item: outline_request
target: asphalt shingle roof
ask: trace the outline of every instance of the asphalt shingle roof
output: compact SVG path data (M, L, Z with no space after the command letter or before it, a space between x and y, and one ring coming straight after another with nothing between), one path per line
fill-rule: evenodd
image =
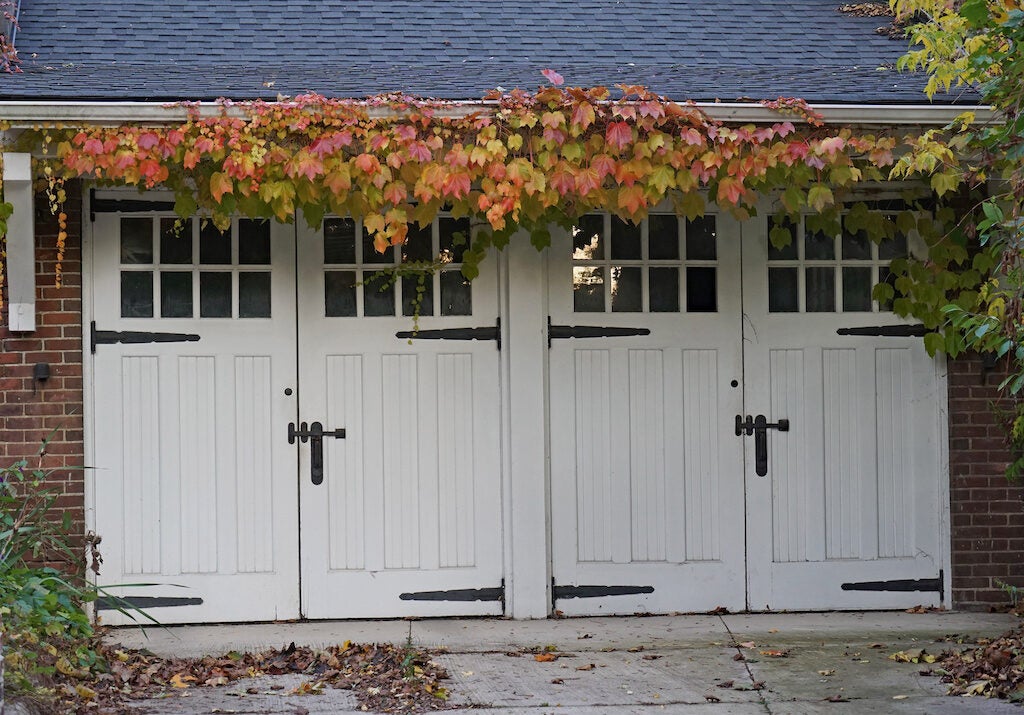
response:
M641 84L676 99L728 101L796 96L818 103L921 103L923 79L890 69L907 45L874 32L887 18L858 18L838 12L839 0L386 0L381 1L249 0L23 0L17 42L23 73L0 76L0 99L178 100L268 98L313 91L331 96L358 97L392 91L446 99L477 99L494 87L533 89L545 82L538 71L553 67L572 85ZM974 101L974 96L939 96L936 101Z

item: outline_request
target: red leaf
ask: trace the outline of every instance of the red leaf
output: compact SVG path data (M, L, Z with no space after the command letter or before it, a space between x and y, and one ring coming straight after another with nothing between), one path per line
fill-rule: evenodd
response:
M564 82L563 76L551 69L546 69L541 71L542 75L555 86L561 86Z
M373 175L379 172L380 168L379 160L371 154L363 153L358 156L355 160L355 166L364 173L369 175Z
M140 134L137 140L137 144L140 149L147 150L152 148L160 143L160 139L158 135L152 132L145 132Z
M613 122L608 125L606 132L606 139L607 143L620 149L628 145L633 140L632 128L625 122Z

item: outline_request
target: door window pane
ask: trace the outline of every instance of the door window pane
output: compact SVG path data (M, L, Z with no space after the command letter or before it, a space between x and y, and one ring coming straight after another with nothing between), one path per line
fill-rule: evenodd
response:
M239 276L239 318L271 318L271 272L241 272Z
M798 268L769 268L769 284L768 288L769 296L769 312L798 312L799 308L798 275Z
M205 221L200 229L200 264L219 265L231 263L231 235L230 230L222 232L211 221Z
M806 312L835 312L835 269L830 267L814 267L806 269Z
M440 251L449 262L462 263L464 253L469 246L471 238L470 227L470 222L468 218L455 219L450 217L440 217L439 224Z
M611 217L611 259L616 260L629 260L641 258L640 226L620 219L616 217Z
M191 264L193 260L192 252L193 240L191 219L181 221L171 218L163 218L160 222L160 264Z
M642 302L641 267L620 267L616 266L611 268L612 281L611 288L611 306L613 312L640 312L642 308ZM614 252L614 237L613 239L613 254Z
M680 255L679 244L679 233L678 218L673 215L654 214L649 217L649 259L654 260L678 260Z
M845 260L871 260L871 244L865 231L860 231L854 234L851 234L844 231L842 238L842 258Z
M604 216L596 214L589 214L580 218L573 230L573 259L578 260L602 260L604 256Z
M471 284L462 274L460 270L451 270L440 273L441 315L472 315L472 301Z
M686 275L687 312L715 312L717 308L717 300L716 269L712 267L687 267Z
M356 273L352 271L326 271L325 276L325 316L330 317L352 317L357 315L356 291Z
M383 253L377 251L374 244L374 240L364 228L362 234L362 262L365 264L394 264L395 255L394 246L389 245Z
M649 270L649 312L679 312L680 308L679 281L679 269L675 267L656 267Z
M239 263L245 265L270 265L271 258L270 222L266 220L239 219L238 223L239 257Z
M844 267L842 271L843 281L843 311L852 312L863 312L870 311L872 306L871 292L872 288L872 269L868 267Z
M780 227L789 233L790 237L788 244L781 248L777 248L771 241L769 235L768 246L768 260L798 260L797 234L796 225L791 219L787 218L783 219L780 224L773 216L769 220L769 231L773 231L776 227Z
M433 307L433 277L428 274L413 276L403 276L402 281L402 294L403 316L415 316L415 305L417 298L419 302L419 316L432 316L434 312Z
M121 318L153 318L153 273L146 271L122 271L120 275L121 291Z
M591 267L575 266L573 272L574 312L604 312L604 267Z
M201 272L200 277L200 317L208 318L231 317L232 297L232 274L227 272Z
M418 261L431 261L433 257L433 249L432 242L433 230L430 224L422 228L413 222L409 227L406 242L402 247L402 259L403 263Z
M125 264L151 264L153 260L153 218L126 217L121 219L120 244L120 263Z
M898 258L902 258L908 256L907 247L907 237L902 234L898 234L892 238L881 241L878 248L878 258L884 260L892 260Z
M160 272L161 296L161 317L170 318L193 318L193 277L191 272L173 271L173 272Z
M356 264L355 222L348 218L330 218L324 220L324 262L328 264Z
M363 277L364 283L363 290L364 316L393 316L395 312L395 295L394 282L389 280L389 276L377 276L369 272L364 272Z
M805 235L805 260L833 260L835 256L834 238L830 235L819 232L807 232Z
M686 223L686 259L691 260L716 260L717 256L716 239L716 220L714 216L705 216Z

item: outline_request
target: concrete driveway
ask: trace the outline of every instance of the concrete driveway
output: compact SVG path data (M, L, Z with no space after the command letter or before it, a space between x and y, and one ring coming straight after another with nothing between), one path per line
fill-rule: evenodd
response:
M939 715L946 713L1020 713L1016 706L981 698L948 698L938 678L919 674L929 666L888 660L891 653L922 648L933 655L955 645L940 641L951 635L995 637L1020 622L1008 615L956 613L911 614L886 612L601 618L518 621L487 619L281 623L237 626L194 626L114 630L111 639L164 656L191 656L283 646L292 642L315 647L351 641L405 643L410 634L414 646L447 649L436 658L452 674L448 685L459 712L491 715L709 713L809 715L819 713L850 715L896 713ZM194 713L361 713L351 692L327 689L320 695L287 695L303 678L295 675L252 679L217 688L195 688L138 704L141 709L159 715ZM560 655L550 662L538 662L529 651L545 648Z

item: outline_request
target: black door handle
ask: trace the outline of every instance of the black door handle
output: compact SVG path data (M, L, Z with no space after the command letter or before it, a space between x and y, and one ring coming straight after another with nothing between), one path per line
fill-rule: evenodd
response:
M782 432L787 432L791 429L789 419L781 419L774 423L769 423L764 415L758 415L754 417L747 415L745 419L740 415L735 416L735 432L737 436L749 435L753 434L755 439L755 473L759 476L767 476L768 469L767 429L776 429Z
M324 475L323 458L323 437L342 439L346 438L346 430L341 428L330 431L324 431L321 422L313 422L308 425L303 421L297 431L293 422L288 425L288 438L289 444L294 444L296 437L304 443L308 440L311 446L311 482L315 485L322 484Z

